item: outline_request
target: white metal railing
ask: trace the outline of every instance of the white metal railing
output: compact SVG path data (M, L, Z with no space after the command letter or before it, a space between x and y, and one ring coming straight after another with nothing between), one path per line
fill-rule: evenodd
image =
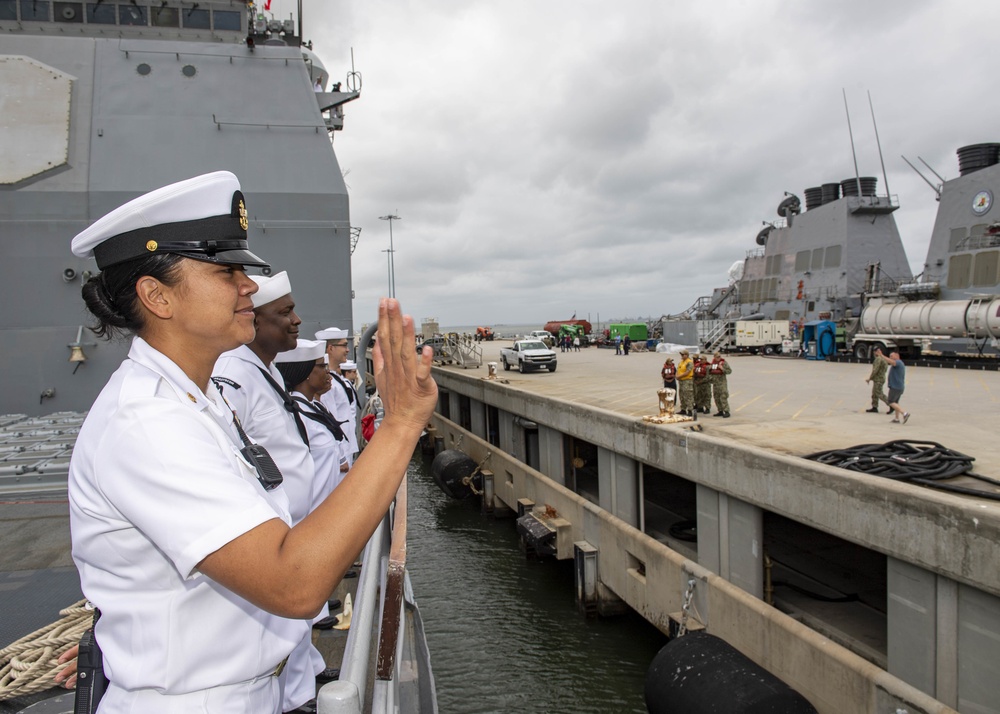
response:
M374 532L364 551L364 564L359 579L354 608L339 679L322 687L317 696L317 714L360 714L367 711L385 713L398 711L398 694L400 679L400 655L405 631L400 626L402 616L406 549L406 480L405 476L397 492L395 503ZM375 671L371 672L372 648L376 643Z

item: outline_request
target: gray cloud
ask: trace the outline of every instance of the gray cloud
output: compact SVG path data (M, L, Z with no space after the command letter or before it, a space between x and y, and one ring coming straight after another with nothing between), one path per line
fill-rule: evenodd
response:
M608 317L678 312L726 281L726 270L750 248L763 220L773 220L782 195L854 175L842 90L848 96L860 173L884 180L867 103L871 91L891 191L903 204L896 219L915 272L922 265L936 210L933 194L899 157L920 155L945 176L957 176L956 148L995 139L996 98L976 47L987 47L1000 17L1000 6L987 0L948 4L941 0L820 3L724 0L704 4L631 0L619 2L394 2L370 0L334 4L305 0L307 31L331 74L340 79L350 68L350 47L365 81L361 99L347 107L346 127L334 143L351 192L352 223L364 229L352 263L357 324L373 319L377 296L386 292L388 226L377 218L393 210L404 218L394 225L397 294L416 317L435 316L444 324L544 321L577 312ZM273 9L284 14L292 1L274 0Z

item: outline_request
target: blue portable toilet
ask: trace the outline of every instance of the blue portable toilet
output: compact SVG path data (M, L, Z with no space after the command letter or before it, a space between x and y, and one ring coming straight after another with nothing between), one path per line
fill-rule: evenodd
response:
M812 360L825 360L827 356L833 355L836 350L836 326L833 321L825 320L818 320L805 323L803 327L802 343L807 359Z

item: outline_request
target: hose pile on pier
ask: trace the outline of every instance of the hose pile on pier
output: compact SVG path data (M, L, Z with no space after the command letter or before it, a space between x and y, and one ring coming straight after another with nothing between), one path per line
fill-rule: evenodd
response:
M94 611L85 607L87 600L82 600L60 611L61 619L25 636L0 650L0 701L44 691L55 686L54 676L68 665L57 663L58 657L78 643L84 633L93 623Z
M1000 493L943 482L947 479L963 475L1000 488L1000 481L976 474L971 471L974 458L946 448L934 441L896 440L882 444L867 444L815 453L804 457L825 464L895 480L905 481L955 493L1000 500Z

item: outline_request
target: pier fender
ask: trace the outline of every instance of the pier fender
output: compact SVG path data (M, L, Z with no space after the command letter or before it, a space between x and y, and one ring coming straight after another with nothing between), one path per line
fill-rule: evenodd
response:
M441 490L450 497L461 500L467 498L477 491L481 492L482 486L482 478L478 471L478 467L475 461L465 453L457 450L443 450L435 456L431 466L432 477Z
M647 672L644 696L649 714L695 714L711 712L715 714L816 714L817 710L801 695L775 676L749 659L722 639L702 631L689 633L668 642L655 656Z

